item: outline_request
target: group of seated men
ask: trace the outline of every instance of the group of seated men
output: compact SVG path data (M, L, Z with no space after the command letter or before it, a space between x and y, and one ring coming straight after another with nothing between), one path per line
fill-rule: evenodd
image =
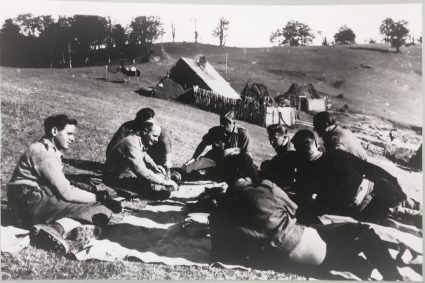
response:
M327 112L318 113L313 118L314 129L324 142L324 150L319 150L314 133L308 130L300 130L289 140L288 129L281 125L271 125L267 127L270 143L278 154L270 160L262 162L260 170L255 166L251 155L247 130L237 125L234 111L229 111L220 115L220 125L212 128L203 137L192 156L179 171L172 170L171 140L166 130L162 129L154 118L155 112L149 108L143 108L138 112L135 120L124 123L114 135L107 148L102 182L111 187L136 190L142 198L168 197L171 191L178 189L178 183L183 177L207 170L215 170L230 186L211 213L210 222L213 256L217 258L242 254L252 258L251 252L268 251L290 261L317 266L336 267L349 262L371 267L364 277L374 268L378 269L386 280L400 280L400 275L386 248L375 233L364 224L321 225L316 218L323 213L350 216L359 220L378 222L390 215L404 218L409 221L414 217L421 219L417 203L406 196L396 178L381 168L367 161L367 155L359 141L352 133L336 124ZM41 140L32 144L20 158L8 186L8 200L11 210L17 213L23 227L30 228L30 237L33 245L66 253L70 250L65 239L82 231L99 235L101 230L109 221L113 213L121 212L121 204L112 198L108 192L94 187L84 190L75 187L67 180L62 170L61 151L67 150L75 138L77 121L61 114L48 117L44 122L45 135ZM368 259L364 262L356 255L362 251ZM205 155L200 156L208 145L213 146Z

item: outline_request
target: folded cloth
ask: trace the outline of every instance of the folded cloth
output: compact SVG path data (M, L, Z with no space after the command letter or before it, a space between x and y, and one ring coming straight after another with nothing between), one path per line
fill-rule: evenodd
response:
M17 228L13 226L6 226L8 227L1 226L1 252L9 253L13 254L17 253L24 248L28 247L30 244L29 231L24 229Z

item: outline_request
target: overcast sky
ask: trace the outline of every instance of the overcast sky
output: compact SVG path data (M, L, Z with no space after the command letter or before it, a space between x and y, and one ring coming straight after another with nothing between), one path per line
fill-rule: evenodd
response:
M166 34L162 37L163 42L171 41L171 22L176 25L176 41L194 42L194 34L195 18L199 35L198 43L218 44L218 40L211 35L212 31L217 24L220 17L225 17L230 23L226 45L242 47L259 47L272 46L268 39L271 33L291 20L296 20L308 24L316 34L315 44L320 44L325 35L329 42L333 40L333 36L341 26L346 25L356 33L356 43L364 43L370 39L379 40L383 37L379 34L379 26L385 18L390 17L394 20L406 20L413 37L417 38L422 35L422 4L417 3L399 4L325 5L225 5L163 4L156 4L138 3L134 0L130 2L120 1L99 2L79 1L17 0L1 0L0 5L0 21L2 25L5 19L15 17L19 14L28 13L35 15L53 15L56 19L59 15L70 16L78 14L109 16L113 22L127 26L135 16L160 16ZM308 3L302 1L296 3Z

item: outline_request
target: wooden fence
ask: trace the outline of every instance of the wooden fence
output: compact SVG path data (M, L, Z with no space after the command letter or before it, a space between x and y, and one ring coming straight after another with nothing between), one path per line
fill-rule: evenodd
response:
M234 99L225 97L215 92L194 86L193 88L194 98L194 104L199 108L220 114L233 108L235 111L237 119L264 127L270 124L277 123L287 124L287 126L291 126L296 123L296 110L288 107L279 107L269 106L267 100L261 101L246 96L244 99Z
M234 99L225 97L212 91L206 90L195 86L193 89L195 99L194 104L200 108L206 110L219 114L225 111L227 111L233 108L235 111L237 119L241 120L262 126L265 126L266 110L266 106L254 100L248 99L244 100L240 99Z

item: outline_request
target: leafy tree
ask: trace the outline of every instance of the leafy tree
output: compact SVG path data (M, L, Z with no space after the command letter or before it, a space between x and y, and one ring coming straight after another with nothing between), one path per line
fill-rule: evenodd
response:
M127 39L126 29L119 24L115 24L112 28L111 36L113 44L117 54L119 57L123 57L126 45Z
M342 26L334 36L335 43L338 44L344 44L342 45L350 44L354 44L355 42L355 33L349 28L345 25L343 26Z
M286 26L277 30L270 35L270 41L273 42L277 41L279 45L284 45L289 44L289 46L300 46L300 45L304 46L310 44L314 38L314 35L311 29L308 25L292 20L287 23Z
M407 29L408 22L404 20L399 21L395 22L390 18L386 18L382 23L379 29L380 33L384 35L384 41L390 43L392 47L396 48L396 53L400 52L400 47L405 44L406 44L406 38L410 32L408 28Z
M390 18L386 18L381 24L380 28L379 29L380 33L384 35L384 39L383 39L385 43L390 43L390 39L389 35L394 24L394 21Z
M218 38L219 40L219 47L224 46L226 37L227 37L226 31L229 29L230 22L226 19L223 17L221 17L218 24L212 33L213 36Z
M130 28L129 43L137 45L146 45L150 44L159 37L162 24L159 17L153 16L139 16L132 20L130 24Z
M25 35L31 36L35 36L38 35L39 31L41 28L41 24L40 17L35 17L30 13L26 13L28 14L21 14L15 19L16 23L20 26L21 32Z
M71 39L70 28L70 19L68 18L60 17L57 22L53 22L46 26L39 36L42 49L47 55L50 67L59 66L65 66L66 62L66 56L69 60L69 55L67 50L68 46L68 41L69 43Z
M20 33L20 29L19 25L15 24L13 20L9 18L10 19L6 19L0 31L0 54L1 64L7 66L11 66L17 63L20 58L19 53L19 46L21 45L23 36Z
M140 16L133 19L129 27L130 30L128 52L131 57L141 56L139 55L145 56L151 52L151 46L154 40L158 38L161 32L162 24L159 17L153 16Z
M75 52L77 65L80 65L89 61L91 61L91 51L99 49L101 45L103 45L107 36L108 28L108 23L106 19L102 17L98 16L84 15L75 15L71 21L71 27L70 27L73 40L72 43L72 50Z

